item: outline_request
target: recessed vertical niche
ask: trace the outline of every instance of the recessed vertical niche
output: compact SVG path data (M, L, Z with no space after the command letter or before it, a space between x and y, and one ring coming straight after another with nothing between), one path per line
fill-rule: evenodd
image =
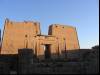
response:
M34 24L35 25L37 25L36 21Z
M38 34L37 25L36 21L34 24L36 32L36 34Z
M65 26L61 27L64 28L64 27Z
M55 27L57 28L59 26L56 25Z
M28 38L27 40L28 35L26 33L25 38L25 48L28 48Z
M26 33L25 38L27 38L28 37Z

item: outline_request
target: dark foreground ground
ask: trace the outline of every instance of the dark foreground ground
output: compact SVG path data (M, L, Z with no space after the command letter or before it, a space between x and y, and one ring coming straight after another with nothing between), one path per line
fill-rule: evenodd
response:
M91 49L82 49L75 51L68 51L66 54L66 56L62 56L65 54L63 54L60 56L54 59L55 58L51 58L42 60L37 59L33 54L23 53L16 55L0 55L0 74L98 74L99 72L99 47L94 47Z

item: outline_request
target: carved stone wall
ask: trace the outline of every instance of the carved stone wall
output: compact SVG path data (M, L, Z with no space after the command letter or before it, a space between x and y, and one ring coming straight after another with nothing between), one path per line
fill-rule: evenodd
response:
M22 22L17 22L11 21L7 19L5 22L3 33L2 43L1 48L1 54L18 54L18 49L26 48L33 49L33 53L34 52L36 56L44 55L45 53L45 48L48 48L46 47L47 45L50 47L48 47L52 55L53 54L61 54L63 51L68 50L73 50L81 48L79 47L79 43L77 35L76 28L71 26L63 25L56 24L50 25L48 33L48 35L41 35L40 24L39 22L26 21Z

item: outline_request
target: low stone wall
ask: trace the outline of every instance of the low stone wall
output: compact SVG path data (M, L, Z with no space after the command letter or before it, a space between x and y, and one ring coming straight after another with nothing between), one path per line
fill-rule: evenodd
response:
M0 62L0 74L10 74L10 68L9 63L4 62Z
M35 59L31 49L27 49L31 51L27 51L25 48L25 52L24 52L20 50L20 52L17 56L17 60L15 56L14 57L10 56L11 57L4 56L0 56L0 74L10 74L14 72L16 72L18 74L98 74L99 72L99 49L82 49L79 51L71 51L67 53L67 58L62 58L41 60L37 59L35 56ZM8 62L9 60L9 64Z

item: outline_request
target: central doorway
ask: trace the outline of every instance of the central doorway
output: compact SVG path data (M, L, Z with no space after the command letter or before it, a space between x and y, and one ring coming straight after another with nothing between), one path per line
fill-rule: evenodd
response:
M51 57L51 44L45 44L44 47L44 51L45 59L50 59Z

